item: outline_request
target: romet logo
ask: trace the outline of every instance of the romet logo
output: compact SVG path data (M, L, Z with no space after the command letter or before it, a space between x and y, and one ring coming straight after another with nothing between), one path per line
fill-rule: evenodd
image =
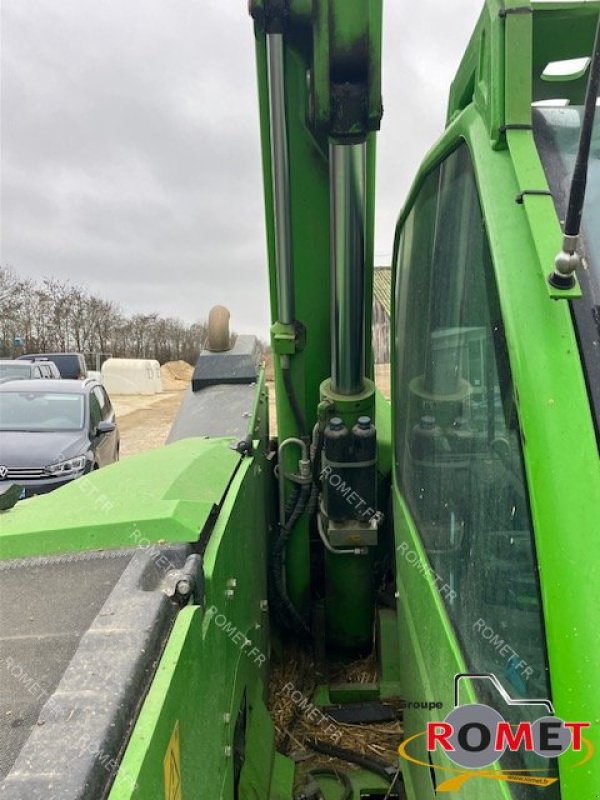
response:
M545 787L557 782L558 777L546 775L547 769L502 770L498 768L488 769L498 761L506 751L535 753L543 758L556 758L570 749L582 753L582 759L575 766L581 766L593 756L592 743L583 736L583 731L591 726L589 722L567 722L555 716L552 704L546 699L513 700L493 674L460 674L455 676L455 706L442 722L428 722L425 732L416 734L403 742L399 749L399 755L409 762L429 768L453 772L454 776L437 786L437 793L457 791L470 779L480 778ZM464 679L489 681L507 706L539 707L541 714L534 722L524 720L516 725L507 722L499 711L483 703L459 705L459 686ZM429 755L440 748L458 768L434 764L429 756L429 762L420 761L408 753L408 744L424 736Z

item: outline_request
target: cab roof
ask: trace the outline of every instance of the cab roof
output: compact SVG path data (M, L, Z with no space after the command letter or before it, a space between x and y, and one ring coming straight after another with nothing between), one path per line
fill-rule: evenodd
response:
M579 0L575 2L544 0L529 2L522 0L487 0L451 87L447 120L448 124L468 105L474 102L486 122L492 143L499 144L506 127L531 124L531 104L558 99L574 104L583 104L588 76L587 68L563 79L544 75L549 64L587 58L591 55L600 7L600 0Z

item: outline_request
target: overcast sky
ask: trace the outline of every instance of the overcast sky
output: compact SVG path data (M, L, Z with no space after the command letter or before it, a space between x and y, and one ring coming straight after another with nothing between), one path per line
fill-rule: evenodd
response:
M120 303L126 312L158 312L191 321L205 317L211 306L220 302L230 306L234 330L266 334L268 311L263 208L252 28L245 0L0 0L2 44L2 155L1 263L24 275L68 278ZM482 1L384 0L384 118L378 146L376 233L376 263L389 263L396 217L422 156L443 130L449 85L478 16Z

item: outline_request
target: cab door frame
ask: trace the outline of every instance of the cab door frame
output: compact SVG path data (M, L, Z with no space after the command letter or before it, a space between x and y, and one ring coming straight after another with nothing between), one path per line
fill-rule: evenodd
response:
M532 228L537 217L526 212L519 200L522 167L510 148L493 149L483 119L472 104L456 117L423 163L398 222L394 248L394 287L400 233L426 176L463 140L469 148L486 226L505 334L523 444L523 454L538 561L553 702L559 715L566 719L600 719L600 695L594 688L586 665L600 663L600 645L593 621L600 615L600 555L596 544L600 528L600 464L589 400L568 303L551 299L540 273L538 243L541 231ZM403 683L404 696L432 698L452 705L451 676L467 668L435 582L425 580L427 557L394 474L393 499L396 548L406 544L416 557L413 565L396 549L400 645L405 653ZM600 758L586 770L570 769L578 755L568 753L560 759L562 800L576 800L587 793L591 784L600 785ZM413 796L423 800L431 790L431 776L426 784L423 767L409 766L407 770L407 786L413 785ZM407 733L422 731L428 713L412 710L406 716ZM392 356L392 429L401 398L395 397L396 352ZM531 132L523 129L521 149L537 153ZM490 799L510 796L506 786L486 786ZM565 636L568 620L577 620L577 636ZM476 701L475 689L469 685L465 699ZM396 300L392 299L392 325L395 332ZM465 787L460 796L469 799L469 791ZM553 232L560 243L560 227Z

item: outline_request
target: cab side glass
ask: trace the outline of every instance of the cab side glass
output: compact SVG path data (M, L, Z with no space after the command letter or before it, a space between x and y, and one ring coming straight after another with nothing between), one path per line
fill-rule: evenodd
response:
M449 589L441 593L470 670L495 674L513 698L548 697L548 680L536 558L519 431L502 322L487 238L468 148L463 144L428 176L403 228L396 267L396 343L395 400L397 481L436 575Z

